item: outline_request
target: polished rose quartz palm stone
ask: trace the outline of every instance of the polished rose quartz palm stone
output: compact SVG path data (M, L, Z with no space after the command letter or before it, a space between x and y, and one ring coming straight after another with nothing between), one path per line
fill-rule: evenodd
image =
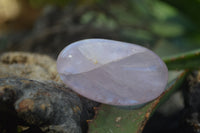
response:
M133 44L110 40L102 39L88 39L86 40L82 40L71 44L64 48L58 57L57 62L57 69L63 82L73 90L83 96L95 101L102 103L120 106L126 106L139 105L150 101L154 99L160 95L164 90L167 83L168 77L168 71L166 66L160 58L154 53L146 48Z

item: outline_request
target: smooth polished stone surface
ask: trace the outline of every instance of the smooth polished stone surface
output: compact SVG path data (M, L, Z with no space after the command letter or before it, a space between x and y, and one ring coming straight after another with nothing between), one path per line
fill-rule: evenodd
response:
M110 40L102 39L89 39L85 40L82 40L71 44L64 48L59 55L57 61L57 69L63 82L72 89L76 92L83 96L95 101L102 103L121 106L129 106L141 104L148 102L154 99L160 95L164 90L167 83L168 77L168 71L166 66L160 58L154 53L146 48L133 44Z

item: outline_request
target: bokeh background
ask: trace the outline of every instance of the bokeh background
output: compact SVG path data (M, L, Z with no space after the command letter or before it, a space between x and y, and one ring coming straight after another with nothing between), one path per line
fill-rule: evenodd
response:
M127 0L121 1L123 0L0 0L0 54L9 51L22 51L38 53L49 55L55 59L59 53L64 47L73 42L81 39L94 38L105 38L133 43L141 45L153 50L161 57L169 56L180 53L200 48L200 0ZM177 91L168 102L159 109L150 120L143 133L169 133L167 132L173 133L184 132L180 121L183 117L184 102L182 94Z
M194 0L190 1L186 0L128 0L124 1L118 0L58 0L60 1L52 0L0 0L0 52L11 51L26 51L37 52L51 55L51 56L56 57L62 48L70 43L81 39L92 38L104 38L117 40L139 44L152 49L161 56L166 56L195 49L200 46L200 33L199 29L200 25L200 18L199 14L200 10L200 0Z

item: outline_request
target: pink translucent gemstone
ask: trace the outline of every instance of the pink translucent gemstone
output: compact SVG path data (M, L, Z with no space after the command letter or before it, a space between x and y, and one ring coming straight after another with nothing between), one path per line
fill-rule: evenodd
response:
M63 82L73 90L83 96L95 101L102 103L121 106L128 106L142 104L150 101L154 99L160 95L164 90L167 83L168 77L168 71L166 66L160 58L156 54L149 50L143 47L133 44L103 39L89 39L85 40L82 40L71 44L62 50L57 60L57 69Z

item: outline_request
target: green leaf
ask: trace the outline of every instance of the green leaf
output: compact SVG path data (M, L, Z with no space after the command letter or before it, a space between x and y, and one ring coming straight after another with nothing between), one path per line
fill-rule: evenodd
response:
M166 22L161 22L163 23L159 22L154 22L156 23L152 23L151 28L152 32L158 35L158 36L165 37L174 37L178 36L183 35L184 31L184 27L183 27L179 24L172 23Z
M183 52L181 48L180 50L180 47L177 47L169 41L165 40L166 39L162 39L158 41L157 40L157 44L156 42L154 49L153 47L153 51L157 54L162 58L162 57L166 57L172 55L177 54L181 52Z
M200 25L200 18L198 13L200 10L200 1L198 0L190 0L192 1L184 0L162 0L162 1L167 3L173 6L178 9L178 11L182 13L183 14L199 26L200 26L199 23Z
M176 9L171 6L168 4L164 2L158 1L157 0L154 4L154 6L152 6L153 10L153 12L154 16L160 20L166 21L168 19L173 17L177 17L177 13Z
M100 109L96 109L96 115L94 119L89 124L89 133L141 133L146 123L149 118L153 113L160 103L167 99L176 89L178 89L184 80L186 76L187 72L181 72L183 73L179 74L178 78L172 81L168 84L167 89L162 95L155 100L147 104L141 108L140 109L132 110L123 109L116 107L103 104L98 108Z
M163 58L163 59L167 66L169 70L174 70L189 69L199 69L200 67L200 49L196 50L184 53L178 54L176 55Z

